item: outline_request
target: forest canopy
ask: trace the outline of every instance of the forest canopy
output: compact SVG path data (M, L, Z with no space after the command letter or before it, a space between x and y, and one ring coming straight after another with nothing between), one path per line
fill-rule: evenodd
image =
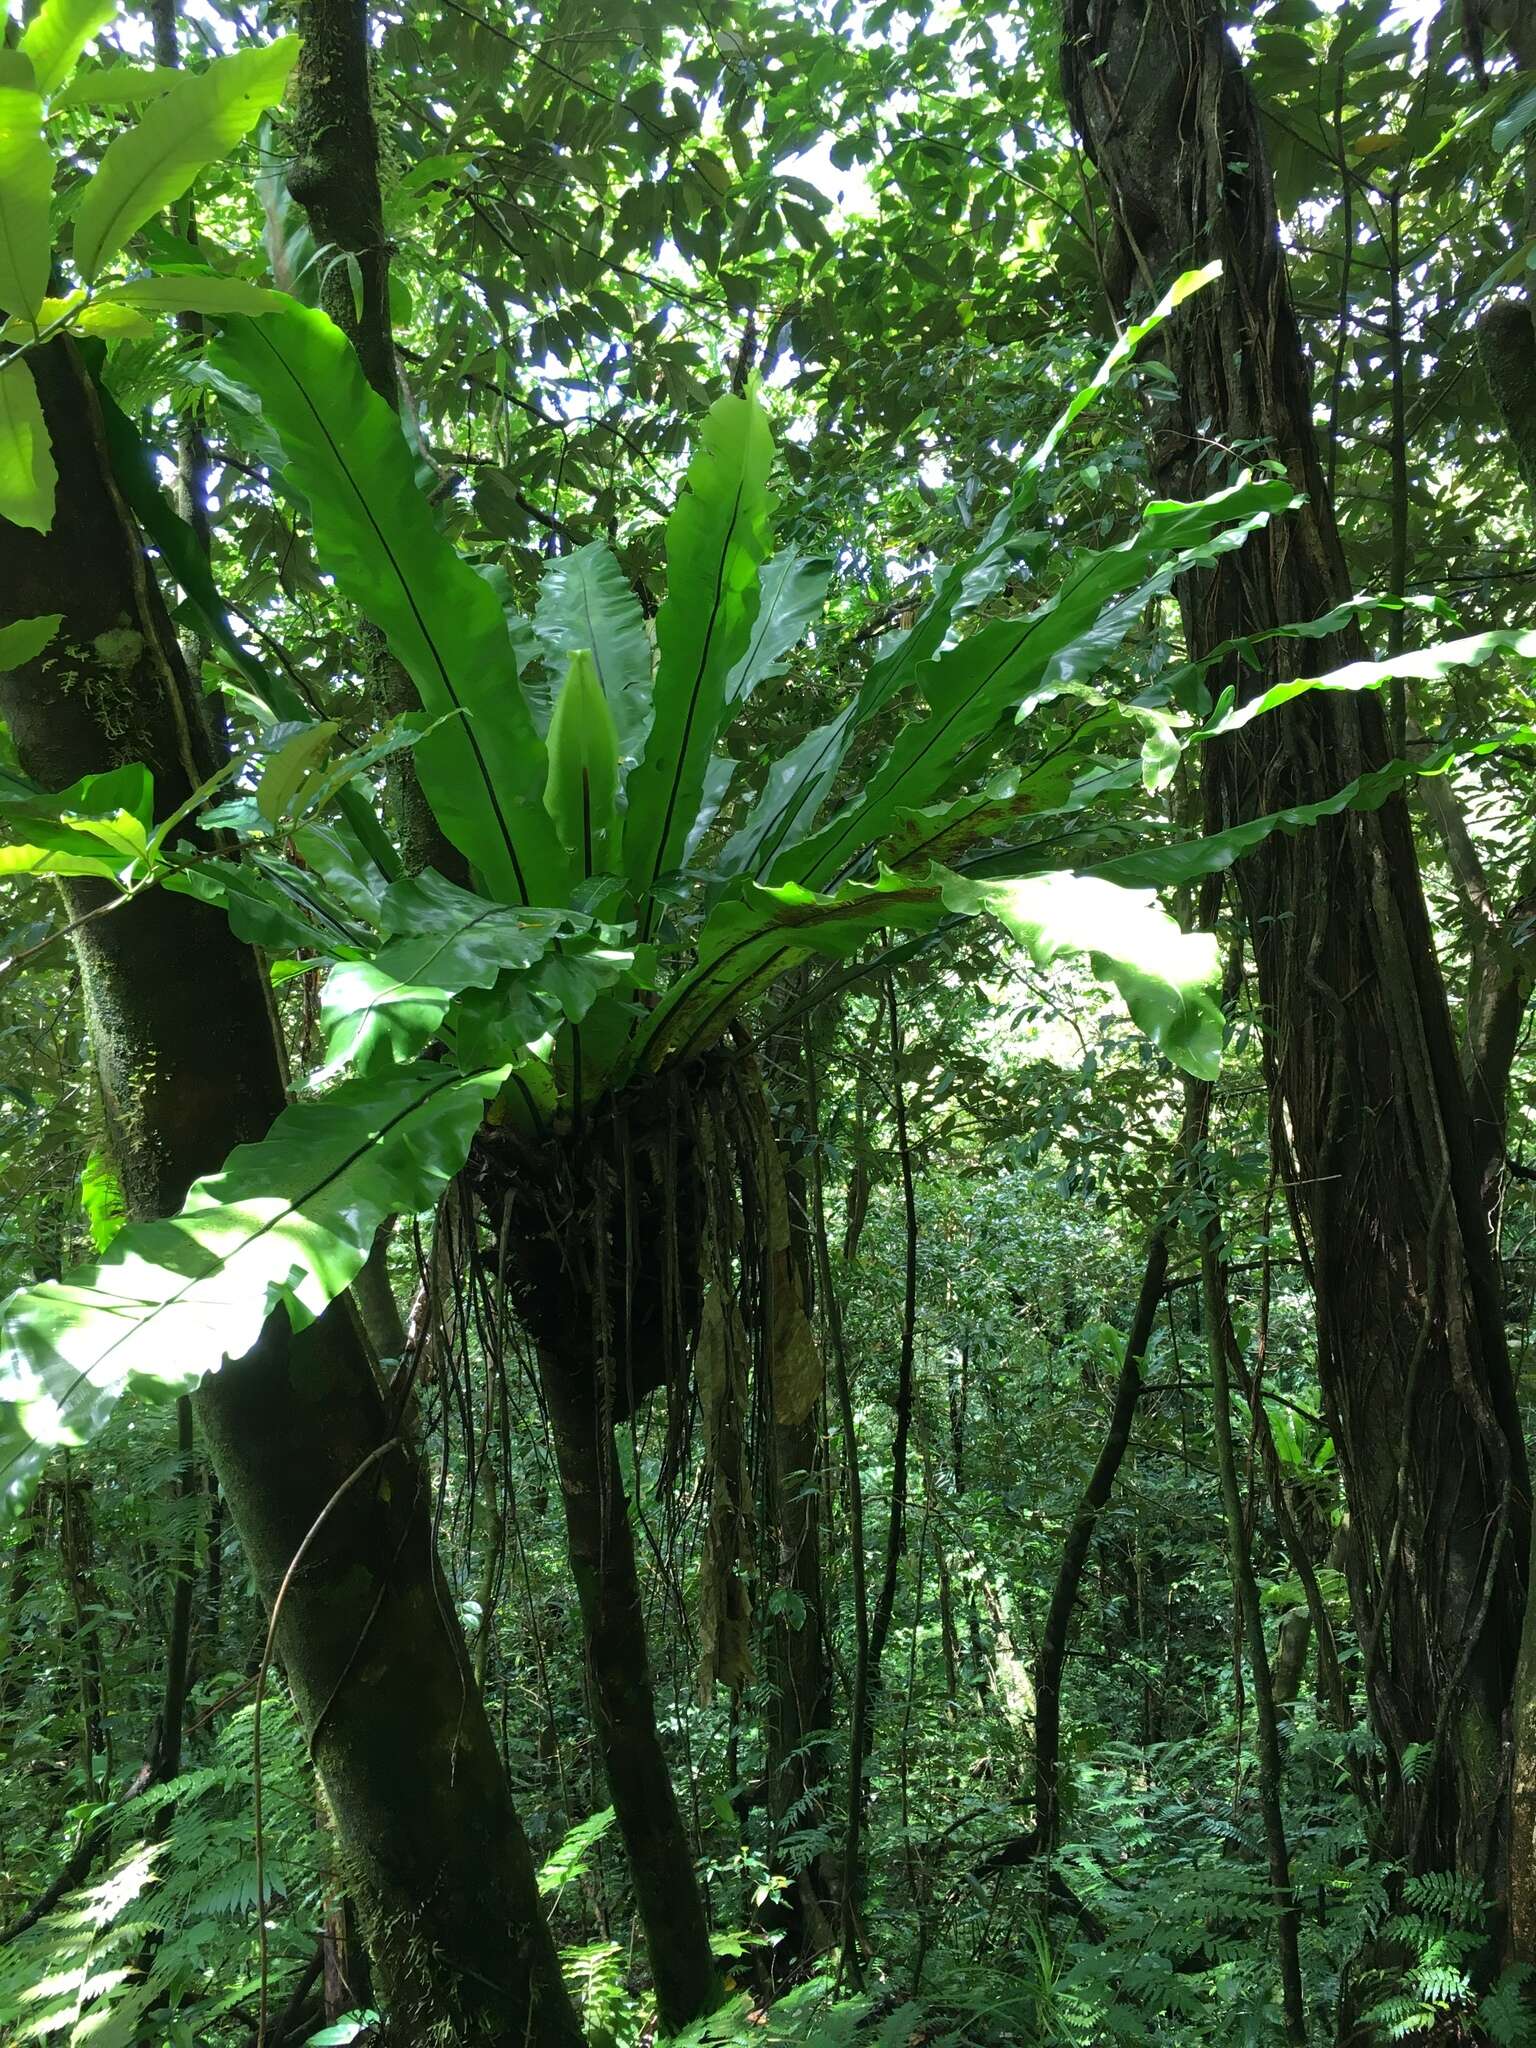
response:
M1536 728L1536 14L1525 0L1056 0L1004 10L827 0L15 1L0 53L0 2039L96 2048L918 2046L1536 2043L1536 1606L1531 1602Z

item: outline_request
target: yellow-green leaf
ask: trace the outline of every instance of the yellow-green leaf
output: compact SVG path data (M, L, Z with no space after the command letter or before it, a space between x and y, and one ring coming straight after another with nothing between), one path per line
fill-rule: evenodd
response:
M151 311L263 315L278 303L279 294L244 280L209 271L158 275L108 287L98 295L97 304L111 303Z
M141 104L160 95L182 80L185 74L177 68L162 66L141 67L119 62L109 68L95 67L77 75L51 102L51 110L56 112L70 108Z
M322 721L303 728L282 744L262 774L256 791L256 803L261 816L274 826L279 825L328 756L338 728L336 721Z
M83 197L75 222L74 257L82 277L92 282L105 264L152 215L185 194L202 168L219 159L256 126L263 112L280 101L299 50L299 38L290 35L268 46L216 59L204 72L190 75L147 107L137 126L111 143Z
M38 91L47 99L67 81L87 41L116 16L116 0L45 0L20 39L20 49L31 61Z
M31 373L24 360L0 364L0 518L45 533L52 526L57 478L50 438Z
M0 331L0 338L19 343L33 339L34 328L46 330L58 325L74 313L84 301L86 294L76 291L64 298L46 297L39 303L30 319L13 318Z
M49 208L54 160L42 138L42 101L29 59L19 51L0 49L0 312L19 315L30 323L47 294L50 250Z
M35 658L54 638L62 621L62 614L49 614L16 620L0 629L0 672L19 669Z
M108 339L140 339L152 336L155 331L153 323L142 313L131 306L103 301L84 306L74 324L78 332Z

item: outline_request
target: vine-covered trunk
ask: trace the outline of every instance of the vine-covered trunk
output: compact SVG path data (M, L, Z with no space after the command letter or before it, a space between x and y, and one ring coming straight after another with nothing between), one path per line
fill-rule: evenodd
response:
M493 2048L577 2048L582 2036L561 1981L527 1849L433 1549L427 1470L389 1411L345 1297L301 1339L275 1314L250 1354L209 1377L194 1400L213 1466L264 1599L270 1604L302 1544L312 1540L283 1600L276 1644L335 1822L349 1882L361 1904L393 2040L446 2039ZM151 766L160 817L182 803L209 771L209 737L142 545L111 479L94 390L73 345L61 341L32 356L60 471L59 515L48 537L7 527L0 621L61 613L59 634L39 658L0 677L0 704L26 772L51 790L130 761ZM143 1217L175 1211L194 1176L214 1170L233 1145L262 1135L285 1101L265 972L217 913L162 889L107 912L97 883L64 884L78 956L103 1108L129 1211Z
M570 1560L581 1611L598 1739L610 1795L625 1846L663 2026L674 2030L713 2010L723 1995L691 1847L660 1740L630 1514L601 1363L577 1344L558 1352L547 1344L540 1345L541 1376L564 1504Z
M1508 1715L1524 1594L1528 1485L1494 1257L1471 1144L1468 1103L1430 933L1406 804L1399 798L1292 836L1276 834L1242 860L1237 873L1265 1016L1274 1136L1316 1292L1321 1387L1348 1494L1353 1542L1349 1573L1373 1716L1388 1753L1390 1845L1416 1868L1450 1866L1498 1883L1508 1836ZM1198 496L1219 480L1223 446L1235 467L1267 448L1307 501L1178 593L1190 655L1330 612L1350 590L1313 434L1307 372L1288 289L1261 124L1220 10L1199 0L1064 0L1064 69L1074 121L1109 190L1124 297L1149 295L1178 272L1219 257L1222 279L1187 302L1163 330L1178 393L1148 428L1153 481L1160 492ZM1311 696L1211 747L1204 782L1212 828L1329 794L1389 755L1383 714L1373 693ZM1323 641L1265 640L1248 659L1219 661L1206 680L1247 700L1279 679L1361 657L1364 643L1352 625Z

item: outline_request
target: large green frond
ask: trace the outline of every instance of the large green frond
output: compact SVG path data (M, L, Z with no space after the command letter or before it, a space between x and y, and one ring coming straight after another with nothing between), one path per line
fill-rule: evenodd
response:
M284 448L290 478L312 508L316 552L346 593L385 634L429 711L440 720L416 747L417 774L444 831L504 903L562 901L568 868L542 803L548 763L521 692L507 625L494 592L441 534L416 483L414 463L396 415L367 384L350 343L323 313L286 300L281 309L260 319L229 320L214 354L231 376L254 392Z
M269 1315L284 1307L296 1328L305 1327L352 1282L385 1215L428 1208L466 1158L484 1103L505 1076L422 1063L342 1085L326 1097L297 1103L282 1113L265 1139L237 1148L221 1170L195 1184L178 1216L125 1226L99 1261L12 1296L0 1314L0 1494L19 1511L53 1447L82 1443L98 1432L123 1392L134 1387L167 1397L187 1391L227 1357L239 1358L254 1345Z

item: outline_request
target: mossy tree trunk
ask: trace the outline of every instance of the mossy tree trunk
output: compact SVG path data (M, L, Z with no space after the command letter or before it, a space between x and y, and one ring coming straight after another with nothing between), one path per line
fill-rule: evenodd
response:
M208 1378L194 1400L215 1472L264 1599L270 1601L303 1540L321 1525L283 1603L276 1644L335 1820L349 1888L361 1905L392 2040L509 2048L578 2048L582 2036L561 1981L528 1852L432 1545L428 1473L388 1411L347 1299L298 1340L276 1315L251 1353ZM111 479L94 391L73 345L60 341L32 357L61 475L59 515L48 537L7 527L0 621L55 612L64 616L56 641L27 667L0 675L0 704L26 772L50 789L133 760L152 767L159 816L178 806L209 770L208 735L143 547ZM265 977L257 958L211 909L159 890L77 927L75 939L103 1106L130 1213L151 1217L175 1210L194 1176L215 1168L234 1144L262 1135L284 1103L284 1088ZM100 911L107 891L86 880L63 885L72 919Z
M1524 1595L1529 1507L1525 1454L1505 1341L1500 1286L1474 1152L1468 1100L1427 919L1407 807L1401 798L1255 849L1236 871L1264 1008L1274 1130L1317 1292L1320 1383L1346 1486L1354 1541L1349 1573L1373 1716L1389 1760L1388 1840L1413 1868L1452 1867L1501 1887L1508 1832L1507 1726ZM1198 658L1234 638L1321 616L1351 590L1313 435L1309 384L1285 271L1261 123L1220 8L1200 0L1064 0L1064 67L1072 118L1107 186L1127 297L1150 296L1180 271L1219 257L1223 277L1185 304L1163 330L1178 395L1148 430L1153 483L1161 493L1199 497L1223 478L1218 448L1231 447L1233 469L1263 446L1281 461L1307 503L1179 591L1187 647ZM1204 780L1212 828L1318 798L1383 762L1389 751L1381 705L1368 693L1308 698L1211 748ZM1362 637L1352 628L1323 643L1269 640L1259 660L1218 664L1206 680L1246 700L1282 678L1362 657ZM1413 1748L1429 1751L1428 1769L1401 1768Z

